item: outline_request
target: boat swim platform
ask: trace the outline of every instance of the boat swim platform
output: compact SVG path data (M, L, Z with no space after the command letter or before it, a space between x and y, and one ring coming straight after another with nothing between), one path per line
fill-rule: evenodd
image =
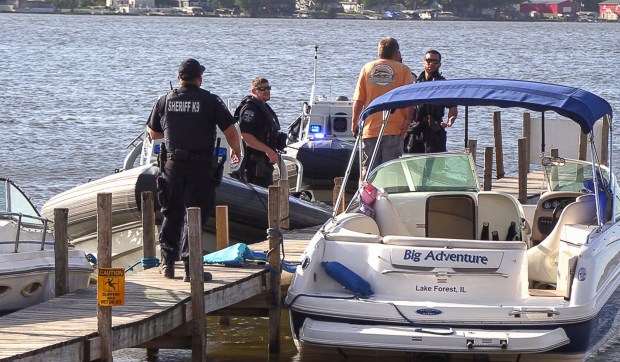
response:
M101 339L98 332L97 305L97 286L92 286L0 317L0 361L91 361L99 359ZM182 280L184 272L182 262L177 262L175 271L176 279L164 279L157 267L138 272L125 274L125 305L112 307L112 336L113 350L128 348L191 348L192 301L191 296L191 284ZM243 267L229 267L214 265L204 265L203 270L212 274L213 280L204 283L205 313L210 315L231 316L267 316L269 308L273 308L271 273L266 265L251 264ZM287 261L298 261L312 236L318 227L296 231L284 235L284 249ZM269 241L249 245L254 251L266 251L269 247ZM289 287L283 282L282 288Z

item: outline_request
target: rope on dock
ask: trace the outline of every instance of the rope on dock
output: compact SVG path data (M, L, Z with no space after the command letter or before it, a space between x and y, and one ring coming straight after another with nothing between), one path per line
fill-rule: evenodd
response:
M159 266L160 264L160 260L156 257L152 257L148 258L143 258L139 261L130 266L125 269L125 272L132 271L134 267L140 264L142 264L143 268L146 269Z

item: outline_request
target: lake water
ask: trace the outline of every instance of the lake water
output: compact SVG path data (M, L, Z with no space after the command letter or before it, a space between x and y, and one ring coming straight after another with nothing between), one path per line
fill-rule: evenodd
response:
M511 78L548 82L583 88L608 99L617 114L620 109L620 84L618 77L620 52L619 23L472 22L269 19L234 19L181 17L45 15L0 13L2 36L0 42L0 87L0 143L2 175L16 180L39 208L52 196L81 183L107 175L121 167L129 143L141 132L155 100L168 90L170 80L176 86L176 69L182 58L194 57L207 66L203 87L236 104L249 91L251 79L259 74L268 78L273 87L271 104L285 126L300 113L302 101L309 100L313 74L314 44L318 45L317 94L329 99L352 95L359 70L364 63L375 58L378 39L387 34L399 39L404 60L416 74L423 70L421 62L425 51L434 47L443 54L442 72L446 78L486 77ZM218 361L267 360L265 320L240 319L229 328L220 328L211 322L209 349L211 358ZM521 126L521 114L516 112L502 113L505 150L515 149ZM481 127L470 130L470 138L477 138L479 150L493 144L491 114L470 112L470 117L489 119ZM461 149L463 144L462 109L456 126L449 130L449 149ZM284 347L277 361L299 360L290 341L288 329L283 327ZM188 361L191 357L186 351L162 351L161 361ZM146 358L143 350L125 350L116 359L135 362ZM593 361L620 360L620 347L612 346ZM614 131L613 157L618 161L620 154L618 132ZM507 173L514 171L514 165L507 164Z

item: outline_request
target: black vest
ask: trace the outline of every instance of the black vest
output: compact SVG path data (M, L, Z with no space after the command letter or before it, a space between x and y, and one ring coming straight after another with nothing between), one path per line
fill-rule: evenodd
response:
M168 150L180 149L207 153L212 152L215 138L215 130L216 124L214 120L210 121L207 115L207 101L210 94L208 91L195 87L182 87L177 90L172 90L166 95L165 108L164 114L162 118L162 127L164 131L166 146Z

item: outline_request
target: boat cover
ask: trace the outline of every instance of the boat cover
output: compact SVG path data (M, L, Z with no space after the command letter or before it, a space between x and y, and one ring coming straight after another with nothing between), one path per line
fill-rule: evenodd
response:
M371 114L376 112L413 106L419 104L433 104L449 106L495 106L504 108L513 107L519 107L541 112L546 111L553 111L574 121L579 124L583 132L587 134L592 130L594 123L605 115L612 117L612 108L608 102L596 95L581 89L558 85L528 81L497 79L456 79L434 82L421 82L397 88L373 100L360 116L360 120L364 120Z

